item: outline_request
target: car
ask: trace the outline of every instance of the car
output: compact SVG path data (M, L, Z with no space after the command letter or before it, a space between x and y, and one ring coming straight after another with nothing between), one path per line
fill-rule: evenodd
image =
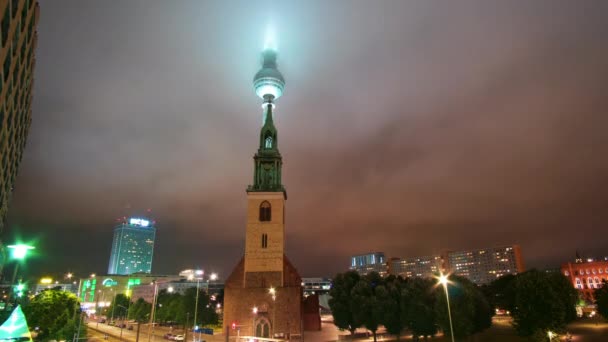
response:
M127 329L132 331L134 328L134 326L133 325L129 325L128 327L129 328Z
M174 340L175 336L174 334L168 333L163 336L164 338L165 339L170 340Z
M173 339L173 340L178 341L184 341L184 335L175 335Z

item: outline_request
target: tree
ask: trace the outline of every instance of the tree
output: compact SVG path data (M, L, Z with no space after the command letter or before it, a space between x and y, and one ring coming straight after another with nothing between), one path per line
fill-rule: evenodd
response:
M497 279L488 285L482 286L482 290L486 296L488 302L492 308L497 308L505 310L512 311L514 306L515 296L515 287L514 287L516 276L511 274L507 274Z
M594 294L596 301L597 308L600 315L601 315L606 319L608 319L608 283L604 280L601 287L600 288L595 290Z
M515 282L515 299L512 313L516 330L522 336L543 336L548 330L559 332L565 330L565 325L576 317L575 307L577 296L576 291L562 274L549 274L535 270L531 270L521 274L517 275Z
M448 290L451 312L454 333L455 337L462 338L483 330L490 326L493 313L485 297L479 288L469 280L463 277L451 276L449 278ZM444 332L450 332L449 318L445 293L443 286L437 286L436 291L438 298L435 306L438 322Z
M129 298L124 294L117 294L112 300L109 306L104 311L105 315L109 317L127 317L127 309L130 305L129 302Z
M56 289L52 289L43 291L32 299L24 308L24 313L28 320L28 324L33 327L39 327L38 340L46 341L51 340L65 340L72 339L77 330L78 322L80 318L80 311L78 299L74 294Z
M353 336L357 328L363 325L362 321L358 320L358 316L354 314L355 308L352 303L351 294L354 287L360 281L361 277L357 272L349 271L349 272L337 274L333 281L329 294L331 298L328 303L332 312L334 323L338 328L348 330Z
M402 305L402 292L404 285L404 280L400 277L396 277L391 275L385 280L384 285L388 294L383 299L382 305L385 307L381 321L388 333L395 335L398 341L402 332L406 325L404 317L404 313Z
M429 278L422 278L414 277L406 280L401 294L402 298L401 302L402 318L405 326L411 330L416 341L419 336L429 337L437 333L437 326L435 308L436 297L435 288L436 281Z
M210 299L208 293L202 289L199 289L198 303L197 318L197 324L202 325L217 324L219 318L215 310L215 307L210 306ZM194 313L196 305L196 288L192 287L187 289L183 295L184 299L184 308L181 313L184 314L184 321L185 319L185 313L188 312ZM191 315L192 319L195 316Z
M358 321L361 321L365 327L373 333L374 342L377 341L377 332L378 328L386 314L384 305L388 300L388 292L384 286L384 282L378 273L372 272L359 280L353 288L351 293L353 306L357 309L354 311L354 315Z
M144 300L143 298L140 298L130 305L128 312L128 316L138 322L144 322L150 319L150 316L152 305Z

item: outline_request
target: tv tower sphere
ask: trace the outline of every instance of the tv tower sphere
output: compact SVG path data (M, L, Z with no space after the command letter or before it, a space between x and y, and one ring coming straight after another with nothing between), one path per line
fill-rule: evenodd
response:
M282 95L285 84L283 76L277 67L277 52L271 49L265 49L262 53L262 68L258 71L254 77L253 83L255 91L258 96L266 101L271 102L275 99L277 99Z

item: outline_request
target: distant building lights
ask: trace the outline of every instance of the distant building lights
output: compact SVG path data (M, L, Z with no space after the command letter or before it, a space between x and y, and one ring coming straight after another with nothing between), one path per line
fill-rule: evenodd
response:
M131 225L135 225L143 227L148 227L150 223L150 221L144 219L136 218L130 218L129 223Z

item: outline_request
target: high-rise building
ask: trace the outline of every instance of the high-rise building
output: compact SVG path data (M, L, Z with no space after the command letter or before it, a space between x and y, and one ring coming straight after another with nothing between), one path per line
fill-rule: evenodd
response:
M447 269L454 274L465 277L478 285L487 284L504 275L520 273L524 271L524 264L519 245L506 246L465 251L451 252L447 252Z
M108 274L128 275L134 273L151 273L156 229L154 222L143 218L131 218L124 221L115 227L108 270Z
M440 255L433 255L429 256L408 258L391 258L389 261L389 274L399 275L405 278L408 277L432 277L437 275L444 271L445 268L444 263L444 257Z
M350 269L362 275L365 275L371 272L376 272L383 276L387 275L388 270L388 266L383 252L373 252L371 253L353 256L351 258L351 264Z
M0 1L0 30L1 46L0 59L2 63L0 83L0 154L1 158L0 177L0 233L4 226L10 200L18 169L22 156L31 121L32 103L33 74L35 63L34 53L37 40L37 34L36 30L39 14L38 0L14 0L12 1ZM4 248L0 242L0 272L4 263Z
M264 49L262 68L254 77L254 86L256 94L263 99L263 121L259 137L257 152L254 157L253 184L247 188L247 215L244 257L239 262L225 282L224 317L224 329L230 334L238 335L236 331L229 330L231 326L238 327L240 336L274 337L283 338L287 337L298 338L302 335L302 329L307 329L306 322L303 318L307 307L316 307L303 305L303 297L302 280L297 271L285 255L285 202L287 198L286 191L282 183L282 157L279 152L277 129L274 124L274 101L281 96L285 83L276 63L277 53L271 49ZM320 319L317 308L316 317Z

